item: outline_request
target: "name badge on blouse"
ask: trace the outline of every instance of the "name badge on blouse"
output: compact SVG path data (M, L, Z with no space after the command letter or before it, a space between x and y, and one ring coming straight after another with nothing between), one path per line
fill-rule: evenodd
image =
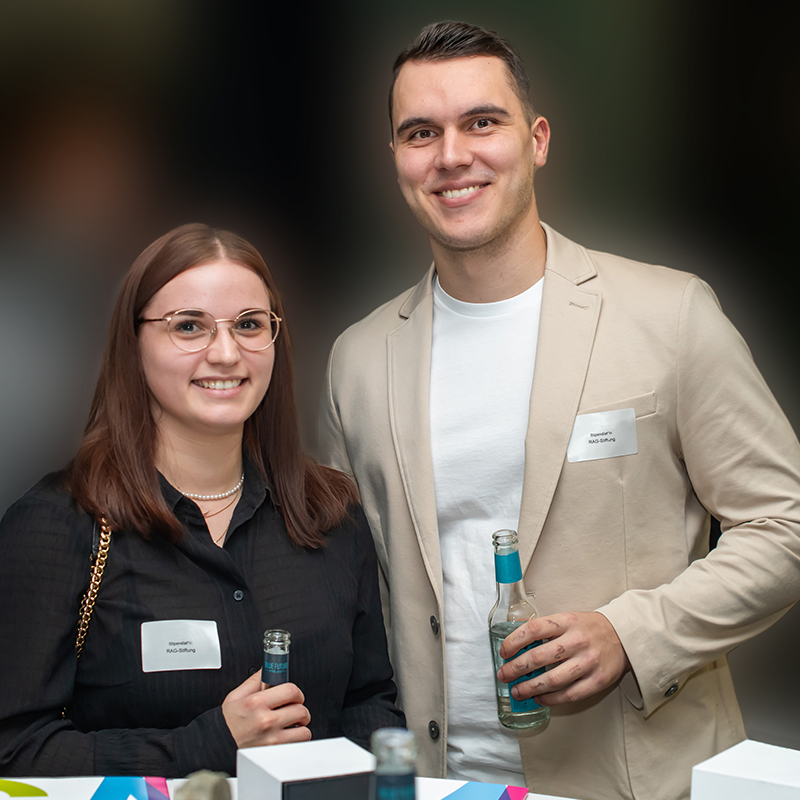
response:
M221 651L216 621L200 620L164 620L141 623L142 669L145 673L152 672L209 669L221 669Z
M635 410L631 408L593 413L576 416L566 458L571 463L617 457L638 453Z

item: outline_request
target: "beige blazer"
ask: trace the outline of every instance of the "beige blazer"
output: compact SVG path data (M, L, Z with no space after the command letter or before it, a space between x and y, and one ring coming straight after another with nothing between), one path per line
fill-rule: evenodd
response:
M709 287L692 275L587 250L544 226L548 243L538 347L525 448L525 471L519 527L521 557L527 590L535 592L539 612L601 610L616 628L636 675L583 702L554 708L548 728L519 738L528 786L537 792L600 800L688 798L691 766L744 738L744 730L724 653L769 626L800 596L800 448L791 428L754 365L747 347L720 309ZM419 742L419 774L441 777L446 767L447 709L445 670L471 670L471 664L446 664L441 626L443 593L429 432L429 381L432 317L431 270L419 284L344 332L331 351L321 414L321 443L327 462L355 475L375 539L384 585L384 608L402 704ZM637 454L569 464L566 454L576 415L621 408L636 410ZM724 533L717 548L708 554L709 510L720 520Z

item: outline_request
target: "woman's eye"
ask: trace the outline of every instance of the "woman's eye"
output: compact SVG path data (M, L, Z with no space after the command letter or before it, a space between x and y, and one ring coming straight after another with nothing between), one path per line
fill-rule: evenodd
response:
M235 330L244 333L254 333L265 329L265 323L256 318L248 318L246 319L240 320L236 323Z
M171 328L172 331L177 334L187 336L196 335L205 333L205 329L198 322L186 320L188 321L173 321Z

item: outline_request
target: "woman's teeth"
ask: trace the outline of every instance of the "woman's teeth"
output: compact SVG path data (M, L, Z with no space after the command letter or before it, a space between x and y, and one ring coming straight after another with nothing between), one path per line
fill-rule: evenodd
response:
M206 389L212 389L219 390L237 388L242 382L241 378L237 380L224 380L208 381L200 380L194 382Z

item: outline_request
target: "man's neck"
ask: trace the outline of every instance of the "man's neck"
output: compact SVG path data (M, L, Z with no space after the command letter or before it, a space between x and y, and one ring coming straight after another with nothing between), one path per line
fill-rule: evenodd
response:
M538 220L521 235L501 242L492 242L479 249L466 251L449 250L433 240L431 244L439 281L443 289L451 296L464 302L483 303L500 301L520 294L538 282L544 274L547 247L545 234Z

